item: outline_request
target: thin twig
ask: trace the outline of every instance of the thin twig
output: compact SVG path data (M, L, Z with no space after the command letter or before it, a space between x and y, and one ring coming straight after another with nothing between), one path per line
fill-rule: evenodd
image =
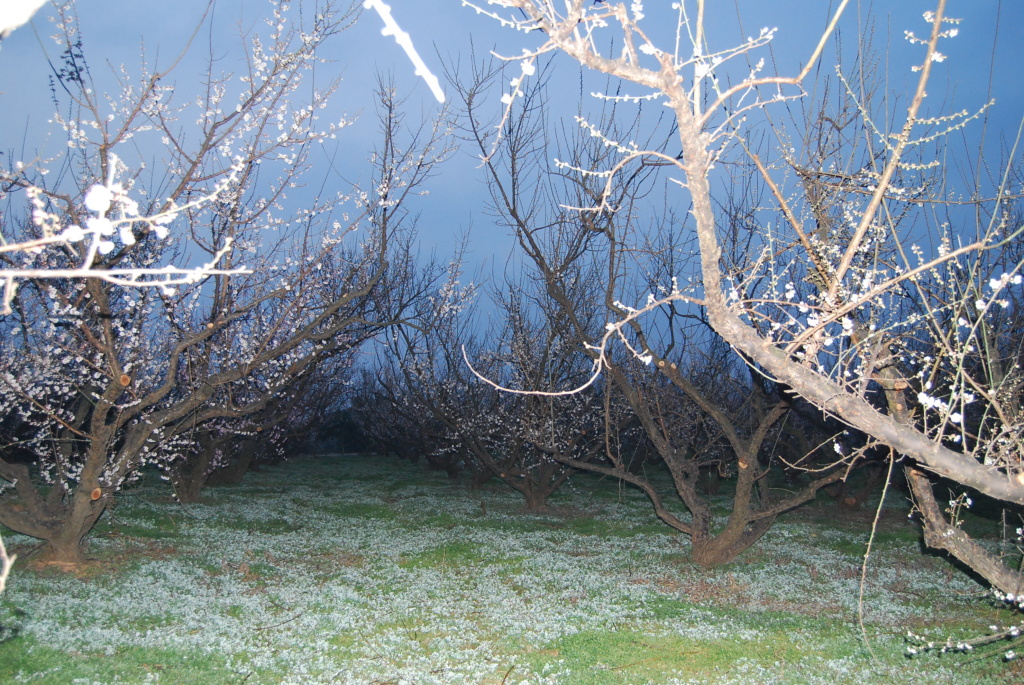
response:
M300 612L292 617L286 620L270 625L253 628L254 631L260 631L272 629L288 623L295 620L300 617L304 614L304 612Z
M2 536L0 536L0 595L5 589L7 580L11 569L18 555L9 555L3 542Z
M866 586L866 579L868 563L882 510L891 479L895 457L894 452L890 450L888 467L886 479L872 525L862 563L858 602L858 621L865 645L874 662L878 664L878 659L872 648L864 623L864 598Z

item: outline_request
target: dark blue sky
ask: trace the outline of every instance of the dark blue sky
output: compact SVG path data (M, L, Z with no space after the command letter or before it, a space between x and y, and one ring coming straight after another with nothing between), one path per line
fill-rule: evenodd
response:
M992 141L1000 129L1012 138L1024 112L1024 91L1019 74L1024 55L1019 36L1024 34L1024 4L1019 0L953 0L946 14L964 19L958 36L940 47L949 57L937 69L930 92L932 107L976 109L986 101L990 86L996 101L987 135ZM365 12L354 27L338 37L326 56L336 61L323 69L343 76L344 82L334 101L337 115L359 116L359 121L341 134L337 149L330 150L348 180L365 174L364 162L375 128L372 93L378 71L393 71L400 89L407 94L410 119L433 116L440 108L393 39L380 36L381 22L374 12ZM206 7L206 0L159 2L136 0L79 0L86 54L96 77L111 70L105 65L125 63L131 71L137 68L142 44L147 55L165 65L183 46ZM65 141L60 131L48 132L46 121L51 113L46 56L55 61L59 53L50 40L52 8L47 5L33 21L4 40L0 60L5 75L0 96L1 149L25 157L58 155ZM492 48L509 55L539 44L540 36L505 30L455 0L389 0L394 17L411 36L424 60L440 75L442 59L467 58L471 40L480 54ZM816 42L833 4L822 0L739 0L709 3L708 38L714 48L734 46L746 35L756 35L762 26L779 27L771 51L762 56L775 60L781 72L793 71ZM494 252L501 262L511 243L501 230L492 228L483 209L486 192L471 151L458 154L432 183L430 197L419 200L422 247L445 254L452 235L472 226L474 262L481 265ZM873 25L876 50L889 51L889 87L904 92L915 79L908 67L921 57L903 38L905 28L926 36L929 27L920 17L931 3L914 0L851 3L841 28L844 46L853 49L859 26ZM269 3L258 0L218 0L214 10L213 52L224 71L237 70L242 64L237 28L251 26L269 12ZM647 1L646 29L671 41L674 14L666 9L669 0ZM183 62L172 79L182 91L198 80L200 60ZM576 79L577 68L565 58L558 59L563 78ZM575 96L562 104L569 117L576 111ZM206 54L207 34L201 34L198 57ZM834 56L825 65L831 70Z

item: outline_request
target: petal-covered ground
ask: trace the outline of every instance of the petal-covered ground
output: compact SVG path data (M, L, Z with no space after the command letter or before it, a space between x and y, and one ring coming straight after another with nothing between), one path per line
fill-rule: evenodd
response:
M1012 618L985 599L982 587L942 558L923 555L899 497L885 512L863 585L863 622L873 656L866 647L858 619L863 554L871 516L843 518L825 501L785 517L752 549L725 567L708 571L687 562L687 541L659 523L642 493L583 474L556 495L544 515L527 514L517 493L497 486L474 491L436 472L388 457L302 457L247 477L241 487L209 489L203 504L177 505L158 484L125 492L111 517L104 519L89 549L98 562L76 575L18 566L0 605L6 640L0 643L0 682L62 683L502 683L947 683L1016 682L1022 673L996 657L972 660L960 655L905 657L907 629L944 639L977 635ZM27 552L33 541L10 535L11 546Z

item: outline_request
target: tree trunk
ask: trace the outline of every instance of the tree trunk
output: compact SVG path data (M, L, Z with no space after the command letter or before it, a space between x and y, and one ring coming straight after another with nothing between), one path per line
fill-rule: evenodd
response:
M79 487L71 499L63 521L47 539L39 558L41 562L62 565L77 565L86 562L84 540L107 507L102 497L92 500L92 492L86 492L86 488Z
M741 526L728 526L717 535L693 539L691 555L692 560L699 565L708 568L722 565L732 561L758 541L774 522L775 518L771 517Z
M113 490L100 488L100 479L108 462L108 447L113 441L113 429L103 425L90 442L79 478L73 489L64 490L63 501L52 501L49 507L51 514L48 533L44 537L46 544L41 553L40 560L46 563L65 564L79 564L84 562L84 540L99 519L113 495Z
M546 501L550 493L546 488L533 487L531 488L524 488L520 490L524 496L526 503L526 507L529 512L533 513L544 512L547 508Z
M494 473L489 469L476 466L470 468L472 473L471 488L474 489L479 489L494 477Z
M209 460L202 467L189 465L171 476L174 483L174 492L179 502L186 503L192 503L197 502L202 491L207 484L209 475Z
M205 487L213 470L212 465L218 449L226 445L227 440L215 440L205 433L200 435L196 451L188 456L172 470L171 476L175 493L179 501L185 503L193 503L197 501L202 491Z
M710 535L711 525L710 511L701 523L700 532L692 536L692 557L695 563L707 567L722 565L731 561L759 540L775 521L774 515L755 520L755 489L768 475L762 472L758 475L756 447L749 451L736 453L739 467L731 511L726 526L714 535Z
M250 469L254 455L254 445L250 442L246 442L240 447L238 457L231 460L228 465L210 473L206 481L207 486L215 486L236 485L240 484L244 476Z

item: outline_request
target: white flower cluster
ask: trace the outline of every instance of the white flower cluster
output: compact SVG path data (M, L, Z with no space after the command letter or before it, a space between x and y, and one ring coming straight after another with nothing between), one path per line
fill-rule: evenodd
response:
M77 225L71 225L62 232L61 237L68 242L79 242L92 233L97 239L96 247L99 253L104 255L110 253L116 245L108 239L116 232L124 246L132 246L137 242L131 225L137 220L144 220L140 216L138 203L128 196L126 189L119 183L112 183L108 185L98 184L93 185L86 194L84 201L85 207L96 215L86 220L86 230ZM170 211L148 220L154 231L160 239L165 239L168 234L167 225L173 222L178 213ZM107 215L112 209L119 210L122 220L114 221Z
M962 420L962 412L950 412L950 406L948 402L940 398L934 397L923 391L918 393L917 398L920 404L926 409L936 411L946 416L950 422L959 424Z
M523 95L521 85L524 78L533 75L536 70L533 59L529 58L520 62L521 72L521 76L510 79L511 92L502 94L501 102L506 105L511 105L515 97Z

